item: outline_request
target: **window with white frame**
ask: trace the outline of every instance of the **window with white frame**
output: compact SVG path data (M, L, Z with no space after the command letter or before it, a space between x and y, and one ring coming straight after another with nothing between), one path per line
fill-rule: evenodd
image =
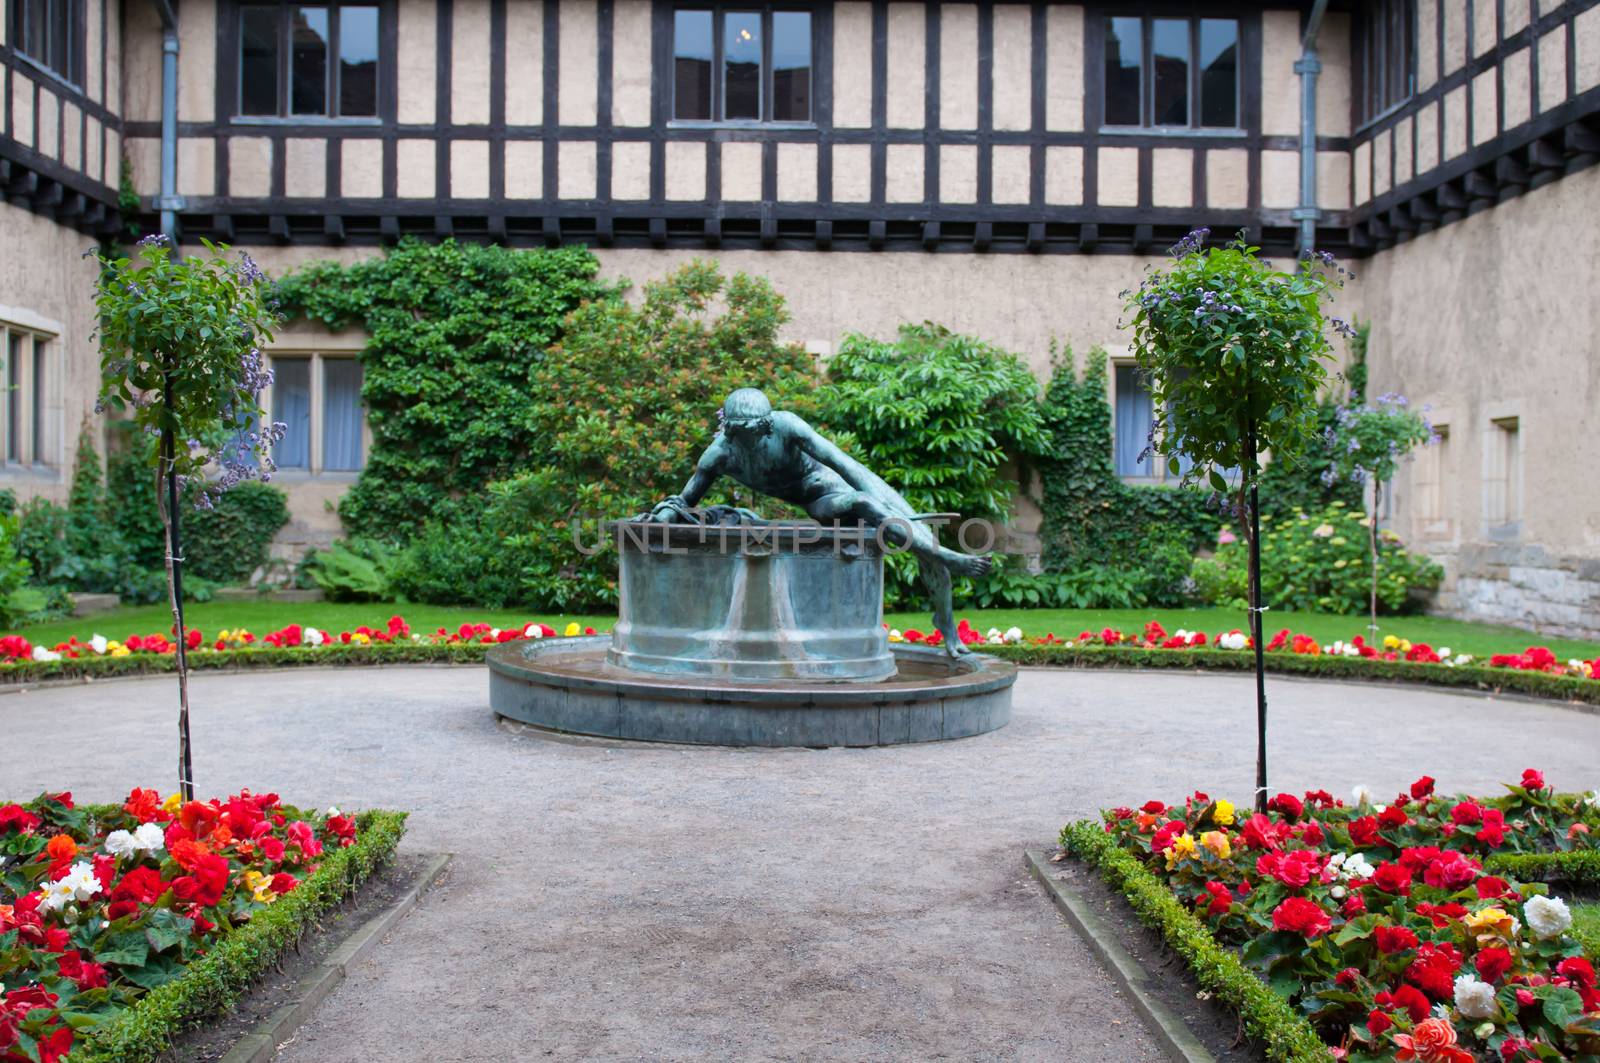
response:
M1141 479L1157 482L1179 478L1171 473L1165 458L1151 449L1151 435L1154 418L1153 400L1142 370L1129 362L1113 366L1113 417L1114 433L1113 452L1116 475L1126 479ZM1180 475L1192 468L1192 461L1180 456Z
M1485 440L1484 513L1489 532L1515 536L1522 515L1521 452L1520 425L1517 416L1491 419Z
M5 401L0 433L3 437L3 462L6 468L53 465L57 460L54 409L54 362L55 338L42 332L0 322L0 355L4 360Z
M285 436L273 447L273 460L280 470L304 472L308 474L356 472L363 468L367 445L364 409L361 402L362 365L355 357L311 352L274 352L271 360L275 378L266 401L273 421L286 424Z

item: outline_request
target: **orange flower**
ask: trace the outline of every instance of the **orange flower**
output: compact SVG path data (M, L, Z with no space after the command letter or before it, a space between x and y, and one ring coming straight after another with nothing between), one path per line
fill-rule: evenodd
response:
M1474 1063L1474 1055L1457 1047L1457 1034L1448 1021L1440 1018L1428 1018L1417 1025L1410 1034L1397 1034L1394 1039L1400 1049L1393 1058L1404 1063L1415 1060L1421 1063Z
M52 861L59 862L69 861L78 853L77 843L69 836L65 834L59 834L50 839L46 847L46 853Z
M123 809L142 823L150 822L159 817L161 800L158 791L149 789L135 788L130 793L127 802L123 805Z
M180 839L172 844L170 848L170 855L180 866L192 872L197 871L203 862L203 858L210 855L210 851L204 843L188 839Z
M233 835L230 827L226 824L221 824L212 830L208 838L209 844L218 850L226 848L233 840Z

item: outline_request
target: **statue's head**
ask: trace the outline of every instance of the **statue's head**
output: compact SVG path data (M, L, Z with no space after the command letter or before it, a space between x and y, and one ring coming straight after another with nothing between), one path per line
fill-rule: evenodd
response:
M772 407L769 400L761 390L753 388L741 388L728 395L719 413L723 433L733 438L764 436L772 431Z

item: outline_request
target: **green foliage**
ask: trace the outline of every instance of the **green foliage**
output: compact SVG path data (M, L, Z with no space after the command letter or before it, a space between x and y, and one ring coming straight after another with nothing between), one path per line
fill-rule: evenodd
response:
M197 509L185 521L185 574L192 572L196 577L219 583L244 583L260 567L267 563L270 544L277 533L288 521L287 496L277 488L260 482L244 482L217 498L210 508Z
M1563 886L1600 887L1600 849L1574 851L1539 853L1492 854L1485 862L1485 872L1526 881L1536 881L1559 884Z
M1091 564L1068 571L1047 571L1032 575L1011 559L999 559L986 577L969 581L972 591L962 596L963 602L980 608L1130 608L1144 603L1141 571L1100 564ZM1188 556L1185 552L1184 561L1187 568Z
M362 395L373 444L360 478L341 503L339 515L352 533L399 542L429 521L444 516L451 498L472 493L530 463L549 461L555 441L544 433L545 408L584 398L580 387L551 391L560 381L548 379L546 348L561 337L565 317L586 300L608 305L616 292L595 280L599 263L585 248L525 251L445 241L435 244L406 239L384 256L349 265L328 262L311 265L280 281L277 291L285 311L337 328L356 325L367 331ZM647 376L655 370L617 337L608 354ZM605 408L603 399L583 404L587 412ZM592 348L604 348L607 341L597 336Z
M44 592L28 585L31 572L29 562L20 555L18 549L20 535L19 520L15 514L0 515L0 627L10 628L44 608L48 600Z
M1360 484L1351 479L1338 477L1333 470L1333 449L1324 442L1313 442L1300 454L1279 460L1275 455L1258 479L1262 514L1286 518L1299 508L1308 511L1321 509L1336 501L1355 508L1363 504ZM1317 405L1315 433L1319 440L1326 441L1336 427L1340 404L1324 400Z
M201 1021L226 1013L254 982L265 975L308 934L316 930L321 920L391 859L404 831L406 813L374 811L357 815L358 838L352 847L328 850L316 872L221 941L204 956L186 966L177 978L155 987L130 1008L109 1021L80 1032L70 1057L77 1063L145 1063L165 1056L177 1034Z
M1371 577L1366 515L1336 502L1325 509L1308 513L1299 510L1286 519L1262 518L1262 601L1271 608L1354 614L1367 609ZM1444 575L1439 565L1424 556L1408 553L1395 533L1384 531L1378 537L1380 556L1378 600L1384 612L1399 613L1416 604L1411 593L1435 590ZM1221 545L1214 558L1195 561L1193 576L1201 598L1211 604L1243 608L1246 558L1242 541Z
M935 324L901 325L897 341L888 342L853 333L845 336L827 367L828 382L818 397L823 421L849 431L857 442L856 457L901 492L916 512L946 512L999 522L1007 519L1014 483L1001 474L1008 456L1034 457L1049 447L1038 407L1038 385L1021 357Z
M1325 331L1321 304L1338 284L1309 257L1293 275L1273 269L1240 237L1224 248L1201 249L1206 230L1199 230L1173 248L1174 260L1164 268L1152 269L1138 290L1128 295L1135 358L1146 374L1157 416L1153 444L1176 476L1182 455L1194 463L1186 478L1206 477L1217 491L1228 490L1223 470L1240 469L1240 495L1259 473L1266 450L1281 460L1295 458L1315 437L1315 408L1327 375L1324 363L1334 351Z
M387 570L394 560L394 551L377 540L337 540L327 549L313 551L305 560L302 567L314 586L322 589L329 601L384 601L392 595Z
M1432 426L1423 414L1411 408L1403 395L1384 395L1374 403L1351 404L1337 409L1335 423L1328 437L1331 452L1329 462L1331 475L1361 483L1372 479L1380 484L1389 482L1398 470L1399 462L1416 447L1430 443L1434 437Z
M1207 496L1196 488L1131 486L1119 480L1114 470L1106 353L1098 348L1091 351L1081 380L1070 349L1056 349L1052 374L1040 409L1051 440L1049 454L1036 460L1042 486L1044 563L1050 571L1074 572L1094 567L1138 572L1134 589L1144 605L1172 605L1181 602L1188 557L1214 542L1220 517L1207 506Z
M1331 1055L1311 1025L1287 1002L1242 963L1235 953L1217 941L1205 924L1167 887L1128 853L1121 851L1096 821L1080 821L1064 827L1059 843L1073 855L1093 867L1110 887L1123 895L1142 923L1155 929L1184 962L1202 990L1239 1015L1244 1031L1261 1046L1268 1059L1284 1063L1327 1063Z
M573 539L589 544L607 541L597 521L645 512L660 497L679 490L715 431L714 414L727 394L741 386L761 387L776 406L814 417L812 356L777 337L788 316L782 299L765 280L738 274L726 280L714 263L694 261L646 288L639 305L611 299L588 302L570 317L564 339L546 352L537 373L536 399L525 406L535 445L524 471L439 508L440 516L424 527L398 559L392 576L396 590L415 601L571 609L607 606L616 601L614 556L585 553Z

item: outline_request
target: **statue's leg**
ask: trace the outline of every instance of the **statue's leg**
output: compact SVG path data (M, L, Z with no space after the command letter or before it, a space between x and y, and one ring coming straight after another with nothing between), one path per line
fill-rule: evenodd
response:
M918 562L920 579L932 603L935 625L942 635L946 653L952 657L962 656L970 652L961 641L953 614L952 595L952 579L948 567L941 562L919 557Z

